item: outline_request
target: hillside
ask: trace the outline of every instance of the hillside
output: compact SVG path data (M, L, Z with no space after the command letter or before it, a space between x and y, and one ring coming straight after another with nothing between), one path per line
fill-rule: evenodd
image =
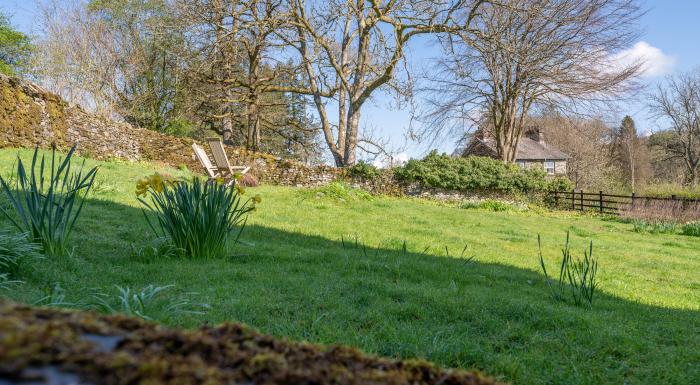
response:
M159 243L145 221L134 192L136 181L156 171L187 177L188 172L152 164L86 160L89 165L101 164L96 187L86 204L71 240L71 256L41 259L22 277L25 283L1 294L21 303L46 303L47 297L63 306L82 307L98 292L117 295L116 285L139 291L150 285L171 286L164 298L186 299L190 305L209 304L206 314L179 313L169 310L167 301L147 310L150 317L165 325L190 328L229 321L242 322L270 335L320 343L345 344L388 357L426 359L443 366L479 370L515 384L667 383L696 385L700 377L699 334L700 238L679 235L636 233L633 225L599 217L556 212L468 209L416 199L341 195L344 191L265 186L247 190L250 195L260 194L262 202L250 218L239 244L231 248L228 259L175 258L160 254ZM553 301L540 271L537 255L537 234L541 235L545 260L553 270L558 262L567 230L571 235L573 256L581 257L590 239L600 264L601 287L592 308ZM0 174L8 175L17 150L0 150ZM27 160L32 151L19 152Z

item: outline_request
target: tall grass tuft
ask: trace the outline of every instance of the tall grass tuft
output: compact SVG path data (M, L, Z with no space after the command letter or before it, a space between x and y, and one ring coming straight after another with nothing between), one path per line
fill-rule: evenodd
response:
M255 209L255 204L260 201L258 196L242 201L243 190L237 186L226 186L221 183L210 181L201 181L195 178L190 181L170 181L157 174L138 182L136 195L150 195L150 199L138 198L144 206L144 216L155 233L170 239L174 246L187 256L195 258L213 258L225 255L230 235L235 234L237 240L245 225L248 213ZM150 216L155 217L155 221L151 220Z
M682 225L681 229L681 233L684 235L699 237L700 237L700 221L696 221L694 222L690 222L683 225Z
M41 258L39 246L28 241L26 234L14 234L4 230L0 230L0 274L6 275L7 278L18 278L20 267L25 262Z
M174 285L160 286L150 285L143 287L140 291L127 287L116 286L117 294L113 295L98 292L94 295L93 303L88 305L89 307L108 314L115 314L119 313L129 316L136 316L148 320L152 320L154 313L161 312L173 316L184 314L203 314L211 307L207 304L193 304L187 296L181 296L175 297L162 295L164 292L174 287Z
M71 160L76 148L72 147L64 159L57 156L55 147L49 159L43 154L39 158L39 149L37 145L32 158L31 166L28 171L19 156L14 181L6 180L0 176L0 185L10 203L10 208L0 207L0 212L6 216L15 227L42 245L44 253L51 255L62 255L67 249L67 243L72 230L82 209L86 195L89 193L97 172L97 166L86 171L83 163L77 171L71 171ZM14 211L14 216L9 211Z
M581 305L585 303L592 306L595 291L599 284L597 278L598 264L597 260L593 257L593 245L591 240L588 250L584 250L584 258L574 260L571 255L569 245L569 232L567 232L565 247L562 250L562 259L560 265L558 281L554 282L549 276L543 259L540 236L538 234L538 241L540 265L545 277L545 281L550 291L553 298L557 301L565 301L569 295L573 301L575 305Z

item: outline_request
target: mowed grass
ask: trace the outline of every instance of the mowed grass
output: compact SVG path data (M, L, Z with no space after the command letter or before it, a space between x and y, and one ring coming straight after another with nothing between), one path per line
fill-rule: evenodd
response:
M700 238L675 235L634 233L632 225L596 217L562 213L524 213L469 210L424 201L378 197L371 200L340 201L293 188L266 186L248 190L264 199L229 258L217 260L164 259L145 260L134 258L132 250L147 246L153 238L133 193L136 180L157 170L183 176L189 173L146 164L113 161L101 163L99 189L90 196L71 242L76 247L70 257L44 259L25 275L25 284L0 294L29 304L44 296L56 282L66 291L68 301L78 301L96 290L109 291L116 285L140 288L149 284L176 285L171 294L188 293L193 300L212 306L205 315L157 313L156 321L186 328L231 321L243 322L264 332L296 340L353 345L369 352L394 357L427 359L444 366L479 370L514 384L644 384L649 383L700 384ZM567 231L571 233L574 255L580 255L591 239L600 265L601 287L592 309L552 301L538 266L536 234L542 235L544 257L554 272ZM0 150L0 173L7 176L18 150ZM31 152L21 151L26 160Z

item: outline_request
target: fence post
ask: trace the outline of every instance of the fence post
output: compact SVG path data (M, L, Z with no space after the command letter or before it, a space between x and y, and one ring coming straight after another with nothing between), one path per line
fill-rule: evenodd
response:
M631 195L631 204L633 208L635 204L636 193L634 191Z
M555 189L554 194L555 208L559 208L559 204L558 191L556 190Z
M575 210L575 189L572 189L571 194L571 206L572 210Z
M604 209L603 198L603 192L601 189L599 192L599 199L600 209L600 213L603 213Z
M584 191L585 190L581 189L580 194L580 207L581 211L584 211L584 203L583 198L584 200Z

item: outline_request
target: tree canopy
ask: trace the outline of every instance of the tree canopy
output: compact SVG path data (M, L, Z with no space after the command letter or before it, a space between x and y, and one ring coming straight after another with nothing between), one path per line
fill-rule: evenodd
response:
M27 67L32 49L31 40L27 35L17 30L10 22L9 16L0 11L0 73L8 75L17 75L22 73Z

